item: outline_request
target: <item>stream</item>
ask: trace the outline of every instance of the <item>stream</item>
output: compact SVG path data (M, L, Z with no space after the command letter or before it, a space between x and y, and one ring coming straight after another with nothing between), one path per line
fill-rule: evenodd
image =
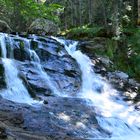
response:
M53 95L53 96L71 98L80 98L86 101L82 103L86 106L94 107L97 121L99 125L103 130L110 135L104 137L100 134L95 137L92 137L92 133L94 134L96 130L86 130L91 133L91 137L84 138L88 140L96 139L121 140L140 140L140 112L136 110L131 103L129 104L123 100L118 91L115 89L105 80L99 75L96 74L93 69L94 66L89 57L81 52L77 47L78 45L78 41L72 41L54 37L50 37L50 40L55 41L55 45L58 44L63 47L64 47L65 51L59 51L59 56L63 59L64 55L68 54L71 59L77 63L81 72L81 84L80 89L75 91L75 93L68 93L69 90L65 91L62 87L63 86L56 77L50 76L56 73L47 67L48 72L45 69L46 62L41 60L46 58L42 58L41 54L31 46L32 40L37 42L37 46L40 50L44 49L44 43L47 39L43 38L44 42L39 40L37 36L33 35L28 38L21 37L17 35L15 36L0 33L1 58L4 69L4 74L6 85L6 89L1 89L0 94L4 99L8 100L22 104L27 104L34 107L41 106L47 97L39 94L39 99L33 98L30 93L30 90L28 90L26 85L23 80L19 75L20 71L26 71L27 68L19 67L21 62L15 58L14 49L16 48L20 48L21 43L16 40L22 41L25 49L25 53L27 53L29 57L27 60L22 62L22 65L27 65L27 61L35 69L30 73L26 73L25 75L29 74L32 76L33 73L37 77L33 76L31 80L27 78L32 85L36 82L44 85L43 89L45 94L49 94L50 90ZM72 71L71 79L73 78L75 73ZM64 82L67 86L67 77ZM60 78L60 81L63 81L61 76L57 76ZM40 78L39 82L35 78L38 77ZM53 63L53 61L47 61L49 63ZM59 75L62 73L61 67ZM46 86L49 90L47 93ZM11 50L8 49L10 45ZM61 66L59 63L58 67ZM52 51L50 47L50 51Z

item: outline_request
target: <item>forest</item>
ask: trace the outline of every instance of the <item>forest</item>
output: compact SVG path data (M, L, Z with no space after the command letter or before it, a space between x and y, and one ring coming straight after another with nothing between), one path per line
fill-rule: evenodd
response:
M1 20L6 22L10 27L12 32L28 32L31 24L35 19L42 18L48 20L53 21L56 26L59 27L59 33L57 32L58 35L62 35L72 39L72 38L77 39L84 40L89 40L96 37L102 37L106 38L106 43L108 45L103 55L109 57L114 63L113 69L119 69L126 72L131 76L139 80L140 75L139 70L140 70L139 41L139 32L138 23L139 25L138 16L138 2L135 0L109 0L111 1L105 0L48 0L44 1L28 0L23 0L19 2L18 0L0 0L0 14ZM49 35L47 32L44 34ZM97 53L102 53L101 51ZM116 62L115 60L119 60Z
M140 71L140 0L0 0L0 139L11 140L83 140L95 139L138 140L140 139Z

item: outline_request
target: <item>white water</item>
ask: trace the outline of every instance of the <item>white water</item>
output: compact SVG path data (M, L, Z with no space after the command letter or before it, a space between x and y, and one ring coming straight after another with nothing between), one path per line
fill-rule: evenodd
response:
M31 104L42 103L34 100L31 98L26 88L22 82L22 81L18 76L18 70L16 66L16 64L14 60L13 49L14 39L19 39L22 41L23 41L25 49L30 56L32 63L36 69L38 74L50 88L55 95L60 95L60 92L59 92L49 76L43 69L40 63L40 59L39 57L34 50L32 50L30 46L31 42L29 39L23 38L18 36L10 37L6 34L2 33L0 33L0 46L2 54L2 62L4 67L5 73L5 78L7 86L7 89L3 90L2 89L1 95L2 97L15 102ZM9 44L10 44L12 50L10 52L10 59L7 58L7 52L5 40L7 39ZM17 48L18 47L18 43L16 43ZM39 45L41 45L40 42Z
M129 105L120 98L117 91L112 88L109 84L101 79L101 77L97 76L92 69L92 63L90 59L80 51L75 49L77 48L76 47L78 42L75 42L67 46L64 40L53 37L52 38L56 40L65 46L65 48L69 54L70 55L77 61L80 66L82 73L82 88L80 94L79 92L79 97L86 98L84 99L89 99L93 102L86 102L90 105L94 105L96 109L96 113L101 115L96 117L98 121L98 122L103 129L106 130L112 134L112 138L110 139L123 140L139 140L140 138L140 130L137 128L140 128L140 113L136 111L132 105Z
M5 34L0 34L0 43L2 56L4 58L6 58L7 53L6 49L5 38Z
M2 91L1 96L2 94L2 97L12 101L22 103L34 104L37 102L31 98L27 90L24 86L21 80L22 79L19 79L18 75L18 71L14 63L14 61L6 58L3 58L2 61L4 66L5 72L5 78L7 85L7 89Z
M34 50L31 49L30 44L31 44L30 41L31 40L25 39L24 40L30 54L31 61L33 61L34 65L36 68L38 73L43 80L44 78L44 82L48 85L52 92L56 95L60 95L60 92L59 92L54 84L51 79L49 75L45 72L40 63L41 63L40 60L39 56L37 54ZM38 44L39 48L42 48L43 47L40 41ZM20 37L20 39L24 39L22 38ZM34 39L35 41L35 38Z
M18 76L18 71L16 67L16 65L13 59L10 59L6 58L7 53L5 40L6 36L6 34L0 34L0 44L2 55L2 62L4 67L5 73L5 80L7 85L7 89L3 89L1 92L1 95L2 97L15 102L22 103L33 104L40 103L36 101L31 98L27 90L21 80ZM10 38L9 40L10 42L12 38Z
M117 91L108 84L100 77L95 74L92 68L92 63L90 59L80 51L76 50L77 42L72 43L67 46L65 41L57 38L52 38L56 40L64 45L67 51L78 63L81 69L82 73L82 87L81 91L77 96L87 99L87 104L95 107L97 115L96 119L97 117L98 122L103 129L106 130L112 134L112 139L119 140L140 140L140 133L138 127L140 127L140 113L135 110L133 106L128 104L122 100ZM0 44L2 55L2 61L4 66L5 72L5 78L7 85L7 89L2 90L1 94L3 98L17 102L23 103L33 104L37 102L31 98L21 79L18 76L18 70L15 61L7 58L7 53L5 39L7 37L6 34L0 34ZM27 50L30 54L30 58L36 68L38 73L47 84L53 92L57 95L63 96L57 89L51 79L41 66L39 58L35 51L30 48L30 40L17 36L17 38L23 40ZM9 40L13 45L12 36ZM108 139L106 138L98 137L100 138L95 139ZM93 139L92 137L88 139ZM91 102L88 101L91 100Z

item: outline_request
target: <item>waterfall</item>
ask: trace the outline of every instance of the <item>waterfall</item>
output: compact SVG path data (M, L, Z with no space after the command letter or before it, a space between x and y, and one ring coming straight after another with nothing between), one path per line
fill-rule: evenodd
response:
M18 76L18 71L14 63L14 61L6 58L3 58L2 61L4 66L5 72L5 78L7 85L7 89L3 91L2 92L1 94L3 98L7 98L6 99L14 101L14 102L25 103L32 104L37 102L31 98L27 90L23 84L21 80Z
M26 43L28 47L28 51L30 52L30 57L33 62L35 67L36 67L37 70L39 75L40 75L43 80L44 78L44 80L48 85L50 89L51 89L55 96L56 95L61 95L59 91L55 86L50 77L44 70L41 65L40 59L36 52L35 51L31 49L30 44L30 40L27 40L26 38ZM37 40L38 44L38 47L41 48L43 47L40 41L39 43ZM35 36L34 41L36 41L36 38Z
M0 44L2 55L2 62L4 67L5 73L5 80L7 85L7 89L3 89L1 93L1 95L2 97L15 102L24 103L33 104L40 103L36 101L31 98L21 79L18 76L18 70L15 63L13 59L8 59L7 56L6 44L5 40L6 38L6 34L0 34ZM12 44L12 38L9 38L10 43ZM10 56L13 56L13 54L10 54Z
M58 38L52 37L54 39L63 45L69 54L70 55L76 60L80 67L82 72L82 87L81 92L76 95L80 98L88 99L87 103L88 105L95 106L96 108L96 113L98 114L96 117L101 127L108 132L112 134L112 138L109 139L124 140L130 140L134 139L135 140L139 140L140 136L139 127L140 129L140 114L139 112L135 110L133 106L128 104L122 100L117 91L114 89L105 81L99 76L95 74L92 68L92 63L89 57L84 54L79 50L76 50L76 45L77 47L78 42L66 43L66 41Z
M0 44L2 55L2 62L4 67L5 73L5 80L7 85L7 89L2 91L1 96L2 94L2 97L7 99L10 100L21 103L35 104L38 101L33 100L27 90L22 81L18 76L18 70L14 59L13 50L14 42L18 48L20 48L18 43L17 43L13 40L16 39L23 41L24 45L24 49L25 49L27 53L29 53L32 64L33 64L37 71L38 75L42 76L41 77L44 81L49 87L55 95L60 95L60 93L56 87L55 88L54 84L48 74L45 72L40 63L40 59L36 52L35 51L31 49L31 40L29 39L23 38L17 35L13 37L11 35L10 38L7 34L1 33L0 36ZM8 60L7 55L6 40L6 38L10 46L10 57ZM41 45L41 43L38 44Z
M86 101L86 105L93 106L95 107L95 112L98 123L104 131L112 135L109 139L124 140L129 140L133 139L135 140L139 140L140 136L140 131L139 133L140 125L140 112L136 111L133 105L127 103L122 99L117 90L113 89L110 84L109 84L100 76L95 73L93 69L93 65L89 57L76 48L78 43L77 41L68 42L62 39L50 37L55 40L64 46L68 54L77 61L81 70L82 74L82 86L80 91L74 98L79 97L77 98L82 98ZM40 103L40 102L35 100L31 97L22 81L19 77L19 70L17 66L18 62L14 59L14 55L13 51L15 46L20 48L19 44L14 40L16 39L22 41L24 45L25 52L29 54L28 62L33 66L36 75L40 78L44 85L48 86L51 91L56 95L61 96L65 96L70 97L65 93L61 92L56 87L54 82L49 75L44 69L42 65L42 61L36 51L31 48L31 39L28 39L17 36L9 36L6 34L0 33L0 44L2 61L4 69L5 75L5 80L7 87L6 89L2 89L0 95L5 99L20 103L26 103L32 105ZM38 48L44 48L43 43L37 39L37 35L32 37L38 44ZM5 44L8 42L11 48L10 53L7 51L8 46ZM100 136L96 139L107 139ZM24 62L27 64L29 63ZM92 129L91 132L92 134Z
M0 42L1 50L1 54L3 58L6 58L7 53L6 49L5 38L5 34L0 34Z

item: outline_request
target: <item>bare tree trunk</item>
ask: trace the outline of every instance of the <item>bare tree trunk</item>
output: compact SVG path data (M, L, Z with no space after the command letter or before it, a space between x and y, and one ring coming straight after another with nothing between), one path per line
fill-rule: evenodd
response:
M82 23L82 5L80 1L81 0L77 1L79 2L79 7L78 11L79 17L79 24L81 27Z
M138 0L138 25L140 25L140 0Z
M92 12L93 14L92 9L92 0L89 0L89 6L88 4L89 8L89 24L92 24Z

